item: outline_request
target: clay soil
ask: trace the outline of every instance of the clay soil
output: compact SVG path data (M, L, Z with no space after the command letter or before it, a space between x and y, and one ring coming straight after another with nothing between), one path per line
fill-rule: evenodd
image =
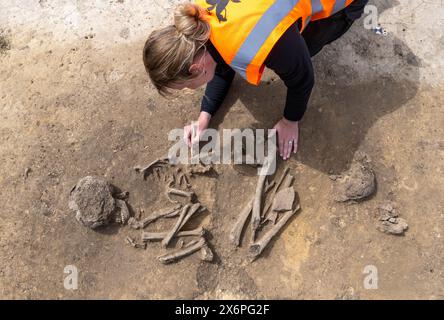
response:
M257 176L243 175L228 165L218 167L219 175L193 178L191 182L201 202L209 211L194 223L207 227L215 257L214 263L202 262L196 254L173 265L164 266L155 259L161 250L160 244L152 244L145 250L135 249L125 243L126 236L139 237L139 231L115 225L97 232L82 226L68 209L69 192L78 179L87 175L98 175L130 193L129 202L135 212L143 208L146 214L164 206L163 184L150 177L145 181L132 169L165 155L171 145L167 135L171 129L180 128L197 118L203 90L179 93L169 101L160 97L149 83L142 63L141 54L145 39L154 28L168 23L172 7L180 1L14 1L0 0L0 202L0 299L80 298L153 299L257 299L402 299L444 299L444 144L443 79L444 56L444 5L442 1L369 1L379 8L381 25L389 32L385 37L363 28L363 19L359 20L344 37L324 49L313 61L316 73L316 85L306 114L300 125L299 152L287 162L278 162L278 172L289 166L302 208L256 262L247 263L245 242L237 251L228 246L228 233L245 203L254 193ZM267 72L261 86L253 87L237 76L227 99L212 123L213 128L272 127L281 116L285 98L285 86L273 73ZM377 181L377 192L367 201L356 203L338 203L333 200L331 175L346 172L356 151L365 152L370 158ZM384 234L376 229L378 205L390 200L410 226L403 237ZM78 290L66 290L63 285L65 265L75 265L79 272ZM370 264L378 269L378 289L369 290L364 287L364 270Z

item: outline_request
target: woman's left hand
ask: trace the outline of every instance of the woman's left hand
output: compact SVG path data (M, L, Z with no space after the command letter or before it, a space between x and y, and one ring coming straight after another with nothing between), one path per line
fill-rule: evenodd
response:
M297 152L298 138L299 130L297 121L292 121L282 118L274 127L277 132L278 143L280 156L285 160L289 158L292 152L295 153Z

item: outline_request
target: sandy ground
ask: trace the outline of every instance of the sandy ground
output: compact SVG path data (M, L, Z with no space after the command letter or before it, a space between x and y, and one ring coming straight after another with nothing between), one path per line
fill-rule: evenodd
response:
M67 207L69 191L79 178L89 174L101 175L130 194L130 204L134 209L143 208L148 212L162 206L161 185L152 179L144 181L131 169L138 164L145 164L166 153L171 143L167 139L168 130L181 127L197 117L202 91L181 94L170 100L162 99L149 84L142 64L141 53L145 38L153 28L169 22L171 8L180 1L152 0L80 1L58 0L0 0L0 108L0 198L2 205L0 231L0 298L83 298L204 299L208 298L375 299L444 299L444 179L443 175L444 135L443 91L444 49L444 0L372 1L380 10L380 22L389 33L385 37L364 29L362 19L340 40L324 49L314 60L317 81L307 113L301 124L300 145L298 155L278 167L290 166L300 198L302 209L259 260L252 264L245 260L246 246L236 251L227 246L227 233L245 202L254 192L256 177L241 175L229 166L220 166L218 177L200 177L192 180L199 198L210 210L201 222L211 233L211 242L217 257L215 263L206 263L193 256L174 265L163 266L155 259L161 248L156 244L145 250L135 250L124 243L125 236L139 236L127 227L111 227L100 232L89 230L78 223ZM268 72L264 84L256 88L237 78L226 102L212 124L217 128L272 127L281 115L285 97L285 86ZM370 200L357 204L340 204L332 201L329 174L345 171L357 149L368 154L377 177L377 192ZM391 200L410 227L403 237L382 234L375 227L378 204ZM63 285L65 265L75 265L79 271L78 290L66 290ZM364 267L374 265L378 271L378 289L364 289Z

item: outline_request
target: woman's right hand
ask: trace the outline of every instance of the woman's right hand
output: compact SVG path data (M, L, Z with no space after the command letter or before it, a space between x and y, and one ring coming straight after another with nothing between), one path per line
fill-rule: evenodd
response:
M198 121L184 127L184 133L183 137L186 144L190 147L195 143L199 142L201 137L206 129L207 129L211 118L211 116L209 113L202 111L200 114ZM193 127L194 125L194 129L193 131Z

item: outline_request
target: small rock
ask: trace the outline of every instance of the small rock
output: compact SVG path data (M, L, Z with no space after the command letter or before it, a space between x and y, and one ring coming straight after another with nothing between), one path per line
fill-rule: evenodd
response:
M391 201L387 201L378 206L379 222L377 226L377 229L382 232L389 234L397 235L401 235L408 229L408 225L405 219L399 218L399 214L396 211L392 202Z
M379 221L387 221L393 218L399 217L398 216L398 214L397 214L392 202L388 201L378 206Z
M27 169L26 167L23 175L24 180L26 180L28 177L30 172L32 171L31 168L27 167Z
M379 231L389 234L398 235L403 235L406 230L408 229L408 225L406 220L402 218L392 218L388 221L382 221L377 227Z
M127 207L125 201L114 198L113 194L117 191L115 187L110 184L103 178L95 176L86 176L78 181L74 188L71 190L68 207L76 213L76 219L83 224L83 225L92 229L109 224L112 220L124 223L129 219L129 212ZM120 208L120 213L118 216L117 214Z
M334 200L338 202L344 202L352 200L356 201L365 199L372 195L376 189L376 181L375 176L369 165L369 158L359 153L359 161L355 159L352 163L350 169L338 176L334 181L333 188Z
M203 261L212 262L214 258L214 255L210 248L207 246L205 246L200 249L200 259Z
M124 39L128 39L130 33L130 29L126 27L127 28L122 29L120 32L119 36Z

